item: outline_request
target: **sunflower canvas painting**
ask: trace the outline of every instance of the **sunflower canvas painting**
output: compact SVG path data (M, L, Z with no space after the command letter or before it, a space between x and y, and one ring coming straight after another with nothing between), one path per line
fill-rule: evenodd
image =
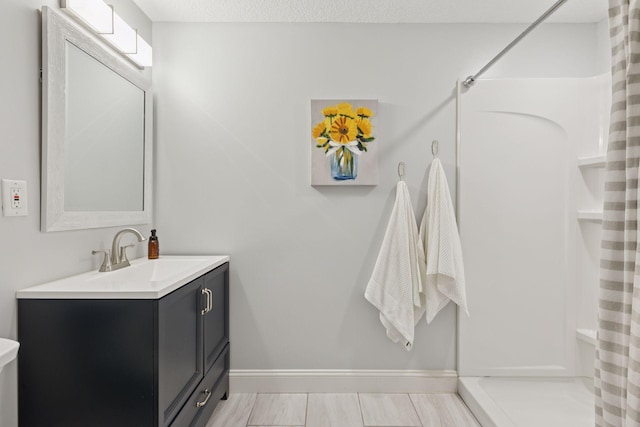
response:
M376 127L378 100L311 100L311 127L310 132L312 148L311 185L317 186L326 185L378 185L378 150L377 131Z

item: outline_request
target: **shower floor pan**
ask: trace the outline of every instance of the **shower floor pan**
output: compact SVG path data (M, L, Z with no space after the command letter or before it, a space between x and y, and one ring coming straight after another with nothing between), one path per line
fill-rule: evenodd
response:
M523 378L501 377L460 377L457 391L483 427L585 427L594 425L594 404L592 379L586 378Z

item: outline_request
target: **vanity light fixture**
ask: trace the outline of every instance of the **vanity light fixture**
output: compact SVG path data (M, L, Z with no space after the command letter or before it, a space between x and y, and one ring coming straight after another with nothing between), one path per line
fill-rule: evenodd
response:
M105 41L140 67L152 67L152 48L143 38L138 35L137 30L132 28L117 14L112 6L108 5L101 0L62 0L61 5L62 9L99 35Z

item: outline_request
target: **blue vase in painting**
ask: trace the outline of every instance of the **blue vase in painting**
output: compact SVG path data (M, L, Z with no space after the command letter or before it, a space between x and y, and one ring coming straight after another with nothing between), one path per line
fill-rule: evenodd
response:
M335 180L339 181L350 180L355 180L358 172L358 156L354 154L349 150L345 148L340 148L330 156L330 161L331 177Z

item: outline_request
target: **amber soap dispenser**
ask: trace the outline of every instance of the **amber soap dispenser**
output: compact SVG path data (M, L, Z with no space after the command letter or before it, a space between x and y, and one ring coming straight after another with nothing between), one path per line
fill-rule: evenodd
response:
M148 246L148 258L151 259L157 259L159 256L159 243L158 238L156 235L156 229L152 229L151 232L151 236L149 237Z

